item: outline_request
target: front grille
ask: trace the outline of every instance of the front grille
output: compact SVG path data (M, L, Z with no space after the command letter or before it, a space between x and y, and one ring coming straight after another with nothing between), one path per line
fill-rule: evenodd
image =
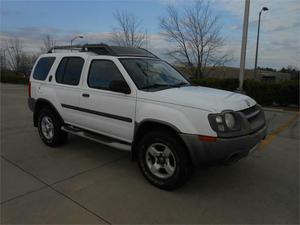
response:
M248 120L251 130L252 133L257 131L262 128L265 124L265 120L264 113L261 107L257 105L254 106L240 111L242 113L243 113L247 120Z
M258 105L253 106L252 107L239 111L241 112L245 115L247 119L249 119L256 116L256 115L260 113L261 109Z

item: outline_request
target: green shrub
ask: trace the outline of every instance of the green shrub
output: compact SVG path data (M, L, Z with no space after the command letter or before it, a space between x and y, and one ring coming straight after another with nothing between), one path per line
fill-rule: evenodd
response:
M259 104L263 105L267 105L278 104L282 106L292 105L299 105L299 81L293 80L282 81L278 83L272 83L260 81L252 80L244 80L244 89L247 95L255 99ZM238 79L229 78L225 79L215 78L204 78L200 79L192 79L192 84L197 85L215 88L231 91L235 91L237 88L239 83Z

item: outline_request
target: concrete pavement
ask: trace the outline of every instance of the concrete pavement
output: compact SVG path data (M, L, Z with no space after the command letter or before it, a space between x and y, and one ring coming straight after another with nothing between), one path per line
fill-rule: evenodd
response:
M181 189L170 192L162 191L148 184L141 174L136 164L130 160L130 154L109 148L94 142L77 137L71 136L65 145L55 149L45 146L40 140L36 129L32 124L32 115L27 106L26 100L27 95L25 86L1 84L1 222L8 224L18 224L22 223L37 224L54 223L58 224L133 223L198 223L222 223L290 224L299 223L299 118L295 112L288 112L266 111L270 134L256 152L232 166L218 166L203 168L196 171L190 182Z

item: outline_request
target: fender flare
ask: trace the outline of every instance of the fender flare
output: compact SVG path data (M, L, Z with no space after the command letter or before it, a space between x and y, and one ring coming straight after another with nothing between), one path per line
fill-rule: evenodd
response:
M180 138L183 142L185 145L184 141L179 134L181 133L181 132L178 127L168 122L160 120L154 119L145 119L139 122L135 122L134 133L132 145L132 159L135 160L136 158L136 154L137 148L136 150L136 145L138 142L138 136L140 128L143 124L148 123L154 123L167 127L171 130L175 132Z
M64 122L64 121L58 111L55 107L50 101L43 98L40 98L36 100L33 111L33 116L34 126L37 127L38 125L38 116L39 112L43 107L39 106L42 104L42 105L46 105L52 109L62 122Z

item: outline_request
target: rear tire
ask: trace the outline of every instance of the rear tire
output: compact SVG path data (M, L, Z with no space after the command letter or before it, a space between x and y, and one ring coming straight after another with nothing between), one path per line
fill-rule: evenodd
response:
M38 129L40 137L45 144L49 146L54 147L61 145L67 140L68 133L61 130L61 128L63 124L59 117L58 116L52 109L48 108L42 108L38 115Z
M186 148L180 140L178 140L178 136L167 130L162 130L158 131L152 131L144 135L141 140L137 146L137 156L139 167L145 178L152 184L161 189L168 190L177 189L188 181L192 173L193 169L191 161L187 153Z

